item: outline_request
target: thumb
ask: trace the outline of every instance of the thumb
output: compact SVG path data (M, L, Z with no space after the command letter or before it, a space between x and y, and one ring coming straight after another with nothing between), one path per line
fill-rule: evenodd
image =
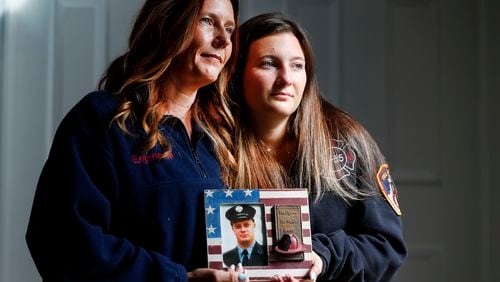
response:
M317 273L316 275L317 272L312 269L309 271L309 277L311 281L316 281L317 277Z
M320 273L322 272L323 268L323 261L314 251L313 254L313 263L309 272L309 278L313 281L315 281Z

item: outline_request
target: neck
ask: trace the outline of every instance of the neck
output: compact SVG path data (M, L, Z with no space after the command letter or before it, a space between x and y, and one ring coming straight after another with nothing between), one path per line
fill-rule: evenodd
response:
M162 106L161 111L166 115L170 115L174 116L178 118L182 121L184 125L187 130L189 136L191 136L192 129L192 125L191 118L192 118L191 111L192 106L196 98L197 90L191 90L184 88L174 82L176 81L172 79L171 83L169 83L163 88L162 99L164 102Z
M277 162L279 162L287 171L290 167L296 152L297 148L297 141L295 138L291 138L287 130L287 121L283 121L282 123L275 123L273 127L272 124L267 123L260 123L260 127L256 131L256 136L260 141L266 150L267 152L271 153Z
M267 149L275 150L283 144L286 138L287 132L287 121L285 120L280 123L274 124L260 122L262 123L254 123L260 125L255 128L256 136L263 144Z
M254 244L254 241L250 241L252 242L238 242L239 247L243 249L246 249L250 247Z

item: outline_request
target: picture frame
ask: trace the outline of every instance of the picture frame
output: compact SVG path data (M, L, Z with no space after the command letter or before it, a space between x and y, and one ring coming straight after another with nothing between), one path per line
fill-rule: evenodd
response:
M312 264L312 246L308 194L307 189L289 188L285 189L219 189L205 190L204 197L207 249L208 267L215 269L224 269L243 260L247 263L244 267L251 281L270 281L272 276L289 274L298 279L306 279ZM251 241L253 248L248 248L252 253L249 260L243 255L244 245ZM241 231L246 228L251 229L253 234L248 236L249 230ZM236 246L240 246L239 252Z

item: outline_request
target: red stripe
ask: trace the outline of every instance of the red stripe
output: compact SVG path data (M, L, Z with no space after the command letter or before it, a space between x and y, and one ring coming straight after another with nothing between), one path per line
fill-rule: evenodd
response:
M268 213L266 213L265 216L265 220L268 222L272 222L272 214Z
M272 239L273 235L273 230L267 230L267 237L271 237Z
M222 253L221 248L221 246L219 245L209 245L208 248L208 254L220 254Z
M281 269L293 269L306 268L310 268L312 264L312 261L308 260L304 260L304 261L297 262L291 261L269 262L270 263L266 266L248 266L244 268L251 269L274 269L272 270Z
M280 205L302 205L304 206L308 204L308 199L306 198L264 198L260 197L260 202L267 206Z
M209 262L209 268L216 269L223 269L223 263L220 261L211 261L213 262Z
M268 189L273 191L269 191L266 189L259 189L261 198L265 194L274 192L278 191L280 192L283 191L287 191L296 192L299 190L297 189L302 189L304 188L300 188L294 187L296 188L292 188L274 189ZM306 191L304 194L307 193ZM301 193L303 193L302 190Z
M309 214L305 213L302 213L302 221L309 221Z
M311 236L311 232L310 229L303 229L302 235L304 236L302 237L309 237Z

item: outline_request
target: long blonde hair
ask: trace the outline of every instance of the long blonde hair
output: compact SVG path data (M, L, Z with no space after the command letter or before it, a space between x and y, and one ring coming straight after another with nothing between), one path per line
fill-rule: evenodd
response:
M164 116L160 109L160 105L165 102L161 97L160 90L179 57L188 47L193 39L195 23L203 2L198 0L147 0L138 14L129 39L129 50L113 61L103 76L99 84L99 89L113 92L119 99L119 109L113 119L123 131L130 134L130 129L127 125L130 120L139 121L142 129L148 137L140 150L146 152L158 145L162 148L164 157L168 156L171 150L170 142L159 132L159 124ZM232 35L233 48L231 57L220 74L216 82L199 89L196 100L191 110L193 118L210 137L214 144L214 148L217 158L230 162L234 162L231 151L228 147L232 143L230 131L234 124L228 103L227 85L230 77L234 70L237 53L237 39L238 29L236 28ZM239 4L238 0L231 0L237 28L238 22ZM228 178L228 172L223 170L224 178Z
M296 23L278 13L268 13L251 18L240 26L240 38L237 70L230 83L233 115L237 126L235 130L235 156L238 164L231 168L234 177L229 182L230 186L240 188L272 188L295 187L308 188L317 201L325 191L333 191L347 201L358 199L373 194L374 189L359 189L360 185L371 187L377 183L375 177L377 168L384 162L384 158L375 142L364 128L346 113L323 99L320 95L314 71L314 60L312 47L304 30ZM287 171L260 143L253 130L243 94L242 76L245 68L248 53L251 43L270 34L291 32L299 41L305 56L307 80L302 100L296 112L290 116L288 124L288 136L296 140L298 144L292 171ZM337 153L333 148L336 142L344 142L350 146L355 153L358 163L355 176L349 178L338 174L342 169L341 164L333 161Z

